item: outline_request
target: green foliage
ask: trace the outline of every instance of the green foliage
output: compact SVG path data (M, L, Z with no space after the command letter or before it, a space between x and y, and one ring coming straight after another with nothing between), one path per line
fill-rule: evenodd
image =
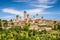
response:
M60 30L60 24L57 24L56 26L55 24L53 30Z
M58 25L58 29L60 30L60 25Z
M57 26L55 24L53 30L57 30Z
M60 40L60 31L57 31L57 32L46 32L46 30L43 30L44 31L28 30L28 29L25 29L29 27L27 24L26 25L24 25L24 29L21 28L20 26L17 26L17 27L13 27L7 30L1 29L1 31L0 31L0 40ZM27 27L25 28L25 27Z
M29 27L29 24L25 24L23 27L25 32L26 31L27 31Z

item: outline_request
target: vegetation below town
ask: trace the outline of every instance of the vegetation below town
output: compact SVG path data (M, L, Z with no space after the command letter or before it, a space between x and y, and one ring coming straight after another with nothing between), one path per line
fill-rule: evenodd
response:
M28 26L29 27L29 25L25 24L27 25L22 26L24 27L22 28L19 26L14 27L14 26L11 28L7 30L8 29L4 29L0 28L0 40L60 40L60 30L58 30L59 28L51 32L48 32L44 30L40 31L33 30L29 30ZM59 26L60 28L60 25L58 25Z

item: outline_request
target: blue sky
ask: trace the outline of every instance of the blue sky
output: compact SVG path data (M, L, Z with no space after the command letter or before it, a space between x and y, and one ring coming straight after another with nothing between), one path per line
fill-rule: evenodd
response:
M19 15L23 17L23 12L26 11L28 12L26 13L30 15L30 17L31 17L35 15L36 13L40 14L38 15L40 19L42 15L45 19L51 19L60 20L60 0L0 0L0 19L9 20L13 18L15 18L16 15Z

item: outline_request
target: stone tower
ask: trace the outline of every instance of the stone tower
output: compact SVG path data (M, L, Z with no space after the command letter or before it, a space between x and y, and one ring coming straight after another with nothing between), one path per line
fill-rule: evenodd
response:
M2 21L1 24L2 22L2 28L4 28L4 23L6 23Z
M38 12L36 15L36 19L38 19Z
M28 12L24 11L24 19L27 19L27 13Z
M16 15L16 19L19 19L19 15Z
M14 21L18 22L22 19L21 18L19 15L16 15L16 20Z
M30 17L29 19L29 14L27 14L27 23L29 23Z
M44 17L42 15L41 20L44 20Z

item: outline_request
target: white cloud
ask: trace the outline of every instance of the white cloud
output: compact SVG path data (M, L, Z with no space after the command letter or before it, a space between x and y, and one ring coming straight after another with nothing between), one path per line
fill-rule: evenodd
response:
M4 16L0 17L2 19L4 19L7 20L5 19L9 20L15 17L13 16L9 16L11 15L7 16Z
M20 11L8 8L4 8L3 10L2 8L2 12L11 13L9 14L14 14L22 16L22 12L23 14L22 10L20 13Z
M57 1L55 0L38 0L38 3L45 4L53 4Z
M44 8L45 9L53 7L54 6L42 5L37 5L31 4L31 6L34 6L38 8Z
M20 14L20 12L13 9L6 8L1 11L6 12L13 14L17 14L15 13Z
M22 10L20 11L8 8L4 8L3 10L2 8L2 12L11 13L9 14L14 14L18 15L23 16L23 12L26 11L27 11L27 14L33 14L40 13L45 9L34 9Z
M45 8L43 9L54 7L50 5L53 4L57 1L55 0L49 0L51 1L47 0L36 0L38 1L34 1L30 2L29 6L30 5L34 7L41 8Z
M14 2L27 2L30 6L37 7L37 8L41 8L41 7L46 9L46 8L50 8L54 6L51 6L51 4L54 4L57 0L14 0ZM50 5L50 6L49 5Z
M27 13L32 14L40 13L44 11L44 9L30 9L25 11L27 11Z

